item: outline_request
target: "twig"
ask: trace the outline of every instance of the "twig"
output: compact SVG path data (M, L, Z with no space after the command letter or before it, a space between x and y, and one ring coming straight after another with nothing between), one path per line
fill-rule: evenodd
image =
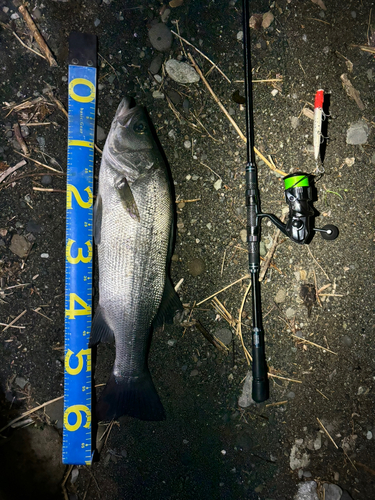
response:
M14 152L20 155L37 164L50 170L55 172L62 173L61 171L54 169L54 168L40 162L39 161L29 157L23 154L18 151L14 150Z
M228 82L231 83L231 81L216 64L203 53L197 48L192 44L178 34L171 30L172 35L173 34L185 43L193 48L202 56L211 63L213 67L217 69Z
M228 322L228 323L232 328L236 327L237 321L225 307L220 301L217 297L213 297L212 304L214 308L223 319Z
M306 343L312 345L321 349L329 352L335 355L338 355L338 353L336 353L327 348L315 343L305 339L297 336L293 334L291 334L291 336L299 340L303 343Z
M35 122L20 122L20 125L23 126L31 127L38 126L44 126L55 125L53 126L59 127L59 124L55 122L43 122L39 123Z
M69 466L63 481L61 485L62 490L64 495L64 499L67 500L68 500L69 497L68 496L65 484L66 484L67 480L71 473L74 466L75 465L69 465Z
M367 31L367 35L368 45L370 45L370 40L369 35L371 24L371 18L372 12L372 8L371 8L369 13L369 17Z
M22 160L14 166L12 167L10 167L0 175L0 183L10 175L18 169L23 166L26 165L27 162L24 160Z
M317 420L318 422L322 428L334 445L336 449L339 449L338 445L335 442L331 436L328 431L318 417Z
M0 323L0 326L6 326L10 328L20 329L24 329L26 328L25 326L9 325L5 323Z
M221 179L223 178L212 169L212 168L200 161L200 164L207 168L220 179Z
M30 415L35 412L39 410L64 398L64 396L60 396L60 397L55 398L44 403L27 411L23 413L18 417L17 417L10 422L2 428L0 429L0 433L2 432L14 424L22 419L26 416ZM96 388L99 387L106 385L103 383L104 384L99 384L95 385Z
M33 186L33 190L43 192L55 192L66 193L66 190L57 189L51 188L42 188Z
M362 468L367 472L374 476L375 476L375 470L372 469L366 465L360 462L356 461L355 460L355 464Z
M200 69L193 58L190 53L188 55L195 69L200 76L203 82L211 94L213 98L237 132L241 139L246 143L247 139L239 127L230 115L212 89L205 78ZM270 169L278 173L283 176L287 175L286 173L274 167L262 154L258 149L254 147L254 151L258 157L268 165Z
M323 394L320 390L316 388L316 391L320 394L326 399L329 400L329 398Z
M222 342L209 332L205 329L199 320L194 321L194 325L203 335L211 344L219 350L225 353L229 353L229 349Z
M98 52L99 57L107 63L113 71L119 83L120 83L119 80L117 73L114 67L99 53Z
M46 60L48 59L44 56L44 55L37 51L33 49L24 43L20 37L12 30L11 30L13 34L21 44L23 46L28 50Z
M29 13L24 5L21 5L17 8L23 17L35 40L38 44L42 52L43 52L51 67L57 67L58 65L45 41L41 35L39 31Z
M180 199L176 200L176 203L187 203L201 201L201 198L197 198L195 199L182 199L182 200Z
M306 19L312 20L324 23L325 24L330 25L332 24L328 22L321 19L308 17Z
M315 269L313 269L314 278L315 290L316 299L321 308L322 307L323 307L319 296L318 291L317 281Z
M284 400L286 401L275 402L275 403L266 404L266 407L269 407L282 405L288 403L288 400Z
M288 381L302 384L302 381L295 379L293 379L285 377L280 376L269 372L268 375L270 377L279 379Z
M226 250L225 248L222 261L221 270L221 277L223 274L224 265L225 261L227 248Z
M300 60L299 58L298 62L300 66L300 67L302 70L305 76L306 76L306 73L304 69Z
M239 317L237 327L237 335L239 336L244 352L247 363L250 365L250 362L252 362L252 357L248 351L244 343L242 332L242 323L241 325L242 318L242 314L244 306L246 299L251 287L251 280L246 290L242 300L241 306L239 312Z
M313 255L308 245L307 248L307 249L310 254L310 255L318 266L322 271L328 280L330 281L330 278L329 277L322 267L318 262L314 256Z
M38 307L37 309L31 309L35 312L45 318L52 322L53 322L53 320L47 316L40 312L40 309L42 308Z
M18 181L24 178L33 177L39 177L45 175L45 172L41 172L37 173L34 173L26 174L18 176L17 177L6 182L1 186L0 187L5 187L8 185ZM48 175L67 175L63 172L58 172L56 173L52 173Z
M227 289L240 282L250 277L250 276L251 275L247 274L246 275L242 277L234 282L228 285L220 290L216 292L210 296L197 303L196 306L198 306L210 299L214 297Z
M26 309L21 313L10 323L2 330L4 332L5 331L17 321L27 312L27 309Z
M25 156L27 156L29 155L29 151L25 141L22 135L20 127L18 123L16 123L13 125L13 129L14 135L22 150Z
M280 235L281 231L277 228L276 230L273 237L273 243L267 254L260 273L259 280L259 281L263 281L264 278L266 274L277 245L278 243L278 239ZM284 222L285 218L285 214L281 217L281 221Z

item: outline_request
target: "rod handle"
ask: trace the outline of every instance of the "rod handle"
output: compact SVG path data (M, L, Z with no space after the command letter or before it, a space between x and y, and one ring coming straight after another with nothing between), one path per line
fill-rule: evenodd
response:
M267 373L267 368L265 356L264 343L262 342L258 346L254 344L254 334L253 337L253 344L252 353L253 357L252 366L253 381L252 386L252 397L255 402L260 403L266 401L269 397L269 383Z
M261 403L269 399L269 385L268 380L267 378L259 379L254 379L253 377L252 392L252 399L257 403Z

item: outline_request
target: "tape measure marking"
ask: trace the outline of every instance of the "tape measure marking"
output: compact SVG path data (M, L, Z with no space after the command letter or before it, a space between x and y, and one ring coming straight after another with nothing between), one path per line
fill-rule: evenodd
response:
M96 67L69 65L69 114L67 172L66 223L66 247L65 251L66 265L65 290L65 337L63 447L63 464L90 465L92 458L91 427L91 351L88 347L91 329L92 303L92 268L93 246L92 240L93 206L93 161L96 91Z

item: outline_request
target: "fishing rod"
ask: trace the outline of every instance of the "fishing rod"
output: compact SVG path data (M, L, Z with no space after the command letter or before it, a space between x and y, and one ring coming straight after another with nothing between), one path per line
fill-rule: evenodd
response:
M252 86L251 49L250 29L249 0L243 0L243 32L246 114L247 145L246 185L247 229L247 237L249 260L249 271L251 276L252 294L252 370L253 379L252 397L255 402L261 403L269 398L269 385L265 352L264 331L262 321L261 298L259 275L260 271L260 253L261 219L265 217L269 218L281 232L293 241L300 244L309 243L315 231L320 233L324 239L331 240L337 238L339 232L337 227L333 225L327 225L320 229L314 227L314 218L315 212L311 204L313 200L313 175L301 172L290 174L284 177L285 199L289 206L289 218L285 224L276 215L261 212L256 161L254 147L253 97Z

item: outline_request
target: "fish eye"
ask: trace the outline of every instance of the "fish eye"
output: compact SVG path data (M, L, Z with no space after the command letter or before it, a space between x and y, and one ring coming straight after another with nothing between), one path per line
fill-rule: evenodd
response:
M146 129L146 127L145 123L141 121L141 122L136 123L133 128L134 132L141 134L145 133Z

